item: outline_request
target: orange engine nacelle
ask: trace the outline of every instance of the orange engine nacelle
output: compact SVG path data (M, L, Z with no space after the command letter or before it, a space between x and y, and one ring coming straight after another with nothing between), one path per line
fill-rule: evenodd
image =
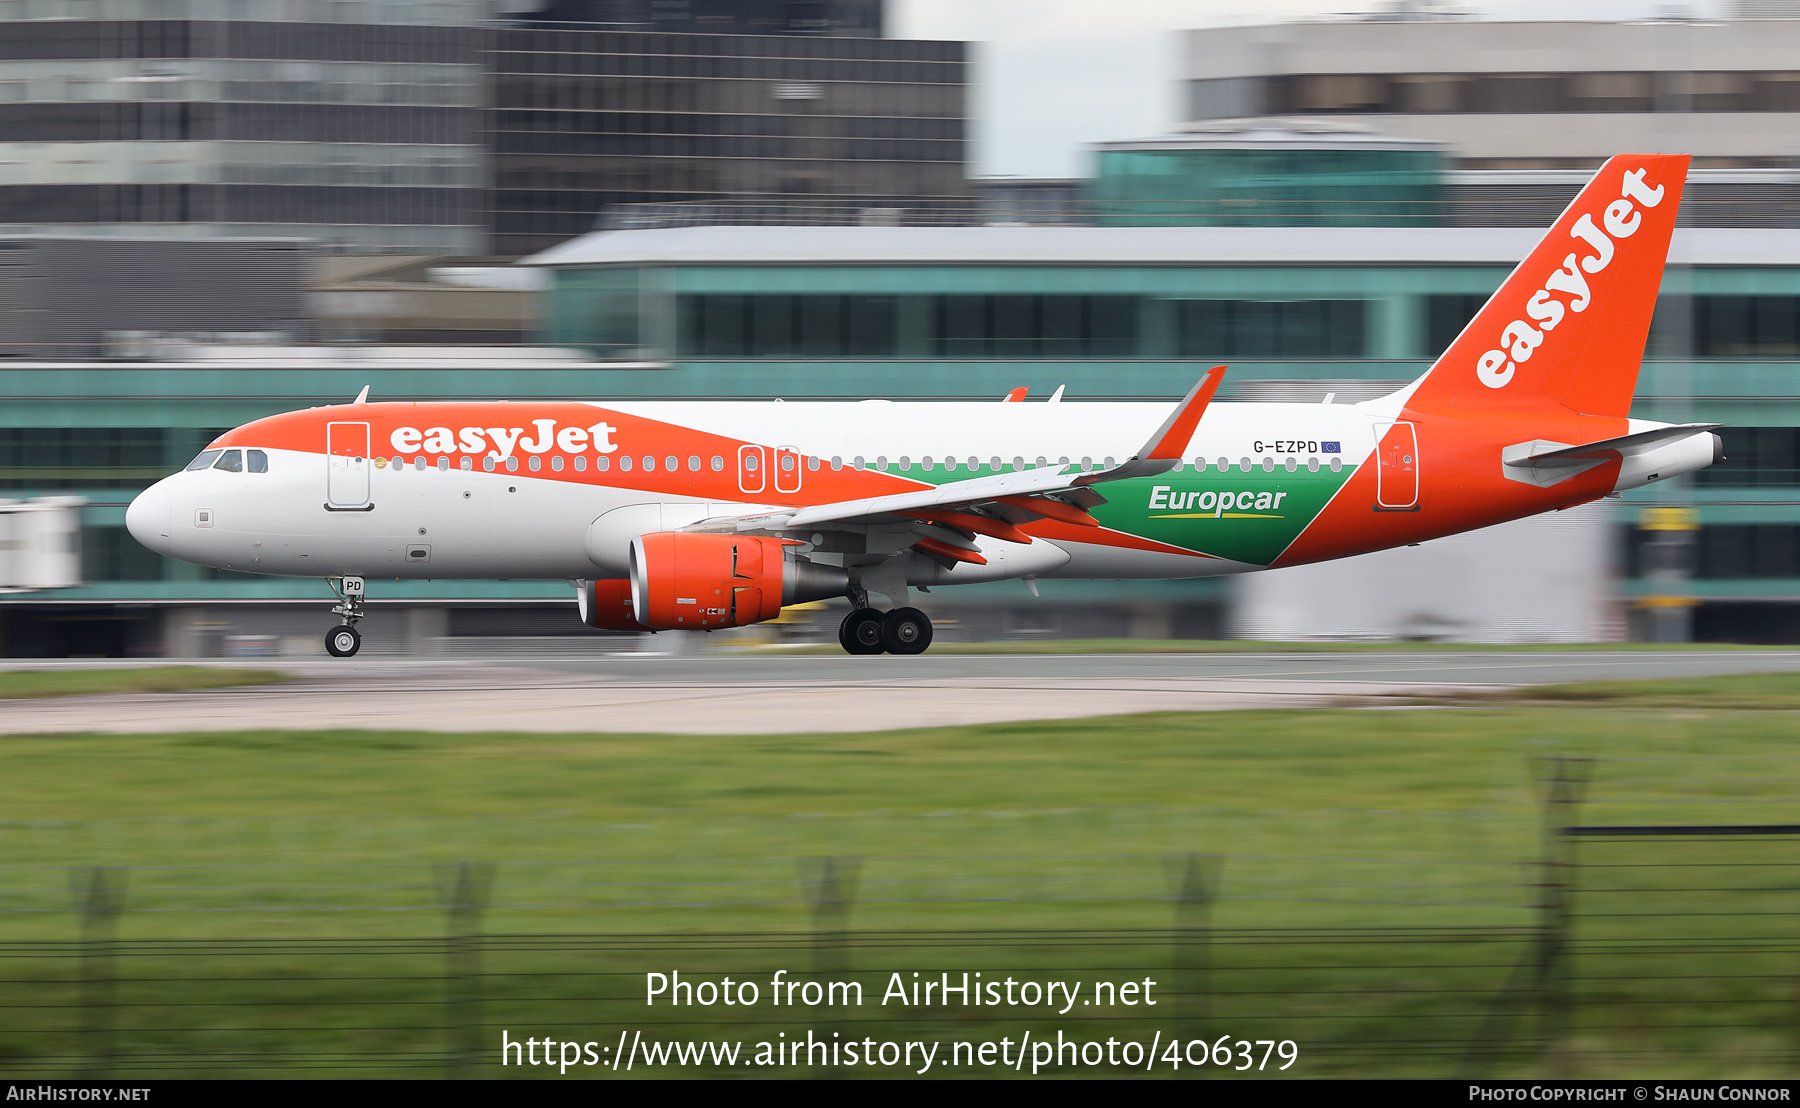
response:
M581 621L587 626L602 630L629 632L642 632L651 630L635 619L630 581L625 579L582 581L577 583L577 602Z
M635 619L655 630L712 629L745 625L775 618L784 606L844 594L848 577L842 568L815 564L793 552L791 541L729 534L657 532L633 540L630 553L632 605Z

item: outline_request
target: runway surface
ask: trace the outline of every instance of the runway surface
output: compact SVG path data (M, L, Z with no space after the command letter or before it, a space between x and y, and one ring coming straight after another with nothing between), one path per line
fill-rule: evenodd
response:
M243 659L199 664L278 669L296 678L288 684L178 693L110 695L0 701L0 734L356 728L440 731L613 732L750 734L860 731L1164 711L1375 706L1418 696L1575 681L1800 671L1800 652L1471 652L1462 653L1068 655L782 656L612 654L599 656L426 660ZM8 662L6 669L105 668L131 664L114 661Z

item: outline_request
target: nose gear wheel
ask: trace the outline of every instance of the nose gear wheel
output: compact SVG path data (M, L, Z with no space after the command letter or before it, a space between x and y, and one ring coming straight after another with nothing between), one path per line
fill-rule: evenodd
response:
M349 657L355 655L360 647L360 634L350 624L342 624L328 632L325 639L328 652L335 657Z

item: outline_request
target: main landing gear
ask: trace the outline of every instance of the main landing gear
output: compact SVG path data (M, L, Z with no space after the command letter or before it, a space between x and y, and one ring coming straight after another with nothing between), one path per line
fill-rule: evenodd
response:
M333 613L343 617L344 623L332 628L324 638L329 655L340 658L354 656L360 648L361 638L354 624L364 617L364 601L365 583L362 577L345 576L341 580L341 587L333 586L340 598L340 603L331 609Z
M923 653L933 641L933 630L929 618L917 608L903 607L884 613L871 607L859 607L850 612L840 625L839 639L844 651L854 655L869 655L885 653L914 655Z

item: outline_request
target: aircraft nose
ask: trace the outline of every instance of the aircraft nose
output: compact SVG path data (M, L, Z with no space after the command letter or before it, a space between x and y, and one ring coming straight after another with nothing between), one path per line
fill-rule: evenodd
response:
M135 497L126 511L126 526L131 535L143 546L157 553L167 554L170 542L171 497L163 483L159 482Z

